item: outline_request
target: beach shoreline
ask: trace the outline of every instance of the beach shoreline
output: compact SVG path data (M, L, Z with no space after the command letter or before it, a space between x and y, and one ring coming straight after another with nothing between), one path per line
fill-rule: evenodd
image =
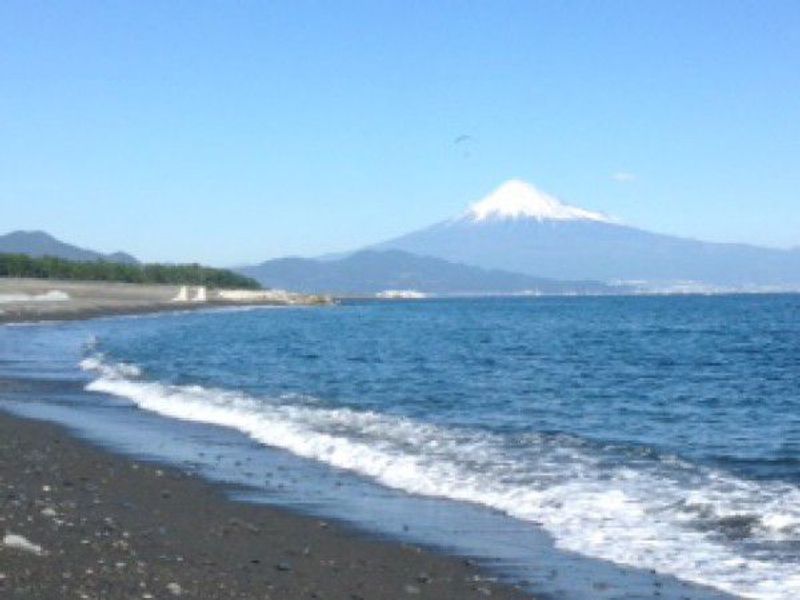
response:
M81 597L98 598L166 598L180 596L195 598L424 598L439 599L482 598L522 599L532 597L520 590L494 581L469 561L400 543L372 538L343 526L271 506L249 504L226 498L223 487L170 467L127 458L73 437L65 427L46 422L25 419L0 410L0 481L6 492L1 502L0 594L10 592L21 598Z
M79 320L94 318L222 308L246 308L264 306L319 306L332 304L334 299L324 296L292 293L279 290L265 290L261 292L246 292L210 290L196 286L131 284L112 282L94 282L28 279L0 278L0 324ZM189 299L190 293L203 299Z
M131 408L95 411L113 400L96 396L97 407L82 411L87 379L73 372L83 350L74 355L58 341L73 330L100 335L119 323L136 331L140 322L122 318L50 327L7 326L4 358L10 368L0 377L0 489L10 489L7 498L0 497L0 598L9 590L24 598L77 597L97 598L172 597L168 584L176 583L187 598L399 598L416 596L447 599L492 596L502 598L560 597L567 598L636 598L645 597L721 599L734 596L651 569L617 565L555 549L546 534L512 525L517 537L502 532L506 525L462 509L445 511L459 516L432 521L412 492L399 512L383 491L373 497L358 487L348 495L330 495L321 487L301 487L297 496L291 481L307 477L306 467L269 456L282 451L255 443L250 451L228 453L240 443L224 427L210 436L194 425ZM24 548L3 548L5 535L17 536L51 556L58 554L62 580L75 576L68 556L81 557L77 569L87 575L78 584L53 578ZM306 311L251 311L245 305L242 319L317 319ZM41 349L55 342L55 350L20 358L36 368L14 366L17 349L24 350L29 336ZM107 520L133 519L124 536L104 545ZM470 545L471 533L501 532L492 546ZM318 564L306 561L313 545L298 546L294 536L326 550ZM254 529L278 533L278 538L230 537ZM207 304L208 316L186 316L186 321L230 318ZM136 530L145 534L130 554L121 553ZM65 472L82 472L83 503L74 496L76 477ZM134 572L118 572L107 567L110 559L124 566L136 561ZM324 480L345 491L350 484L339 474L332 481ZM214 465L224 455L235 468L229 472ZM323 319L348 313L344 310L316 314ZM293 562L300 557L310 572L300 571ZM228 556L228 543L238 544L235 557ZM177 554L169 563L163 542ZM380 562L370 543L395 550L379 550ZM250 476L257 471L262 477L253 488ZM287 588L288 573L301 574ZM203 544L193 543L201 527ZM177 542L168 539L161 530L175 534ZM170 305L168 313L181 313L181 308ZM129 513L131 505L141 507L141 513ZM394 587L384 587L386 572ZM8 564L21 576L10 577ZM357 587L346 587L352 577L357 580ZM41 474L58 473L47 482ZM58 515L72 511L69 522ZM173 492L173 478L183 492ZM69 481L55 494L59 481ZM320 519L334 523L320 528ZM87 559L87 545L96 551ZM207 457L211 470L202 469Z
M531 599L532 595L498 581L467 558L460 558L396 541L380 539L340 522L325 521L284 508L232 499L225 492L236 491L170 465L139 460L79 438L66 425L18 416L0 408L0 486L6 492L0 500L0 593L34 599L62 597L95 598L263 598L267 599L324 598L356 599L417 597L443 600L469 598ZM143 304L84 306L0 315L0 325L71 320L193 310L287 304L211 302L192 304L154 302ZM12 381L0 380L0 396L15 389ZM44 281L43 289L61 287Z

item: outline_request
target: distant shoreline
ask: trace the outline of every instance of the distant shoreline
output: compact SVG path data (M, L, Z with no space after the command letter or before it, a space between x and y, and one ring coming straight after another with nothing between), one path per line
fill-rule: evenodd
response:
M144 314L221 308L271 306L316 306L329 305L334 302L332 297L265 290L257 292L250 291L232 292L222 292L200 286L156 285L102 282L84 282L38 279L0 278L0 324L77 320L100 317ZM202 296L201 300L191 300L189 295Z

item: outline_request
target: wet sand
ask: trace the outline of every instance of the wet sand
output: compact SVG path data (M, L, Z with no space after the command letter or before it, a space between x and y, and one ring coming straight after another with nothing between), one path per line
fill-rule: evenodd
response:
M25 420L0 412L0 597L40 599L71 598L155 598L360 599L428 598L437 600L478 598L523 599L531 596L488 578L470 562L394 542L373 539L340 525L266 506L245 504L226 499L221 488L174 469L122 458L69 436L63 428L47 423Z

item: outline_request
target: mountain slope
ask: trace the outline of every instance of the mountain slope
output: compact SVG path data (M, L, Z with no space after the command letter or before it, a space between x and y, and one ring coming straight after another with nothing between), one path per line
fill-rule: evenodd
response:
M397 249L487 268L496 268L550 278L583 279L606 281L639 281L658 283L693 281L716 285L745 287L774 286L800 288L800 252L768 249L745 245L712 243L653 233L620 224L601 214L566 205L521 181L510 181L458 217L374 246L378 250Z
M0 253L8 253L23 254L34 257L50 256L75 261L94 261L101 260L135 265L138 261L131 255L121 252L109 254L104 254L78 247L61 241L43 231L16 231L0 236Z
M326 260L297 258L284 258L267 261L259 265L237 269L239 273L254 278L265 286L290 289L301 292L346 295L374 294L386 290L413 290L437 295L534 293L553 294L576 293L611 293L618 290L595 282L564 282L497 270L488 270L399 251L375 251L367 250L354 253L343 258Z

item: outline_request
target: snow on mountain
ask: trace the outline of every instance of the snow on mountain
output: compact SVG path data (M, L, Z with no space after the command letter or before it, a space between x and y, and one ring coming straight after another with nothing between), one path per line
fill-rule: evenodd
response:
M508 219L531 218L538 221L549 220L565 221L576 220L585 220L603 222L612 222L609 218L604 215L568 205L549 195L539 190L529 183L517 179L513 179L506 182L485 198L471 206L461 218L477 222L497 219Z
M800 289L800 252L762 248L743 244L714 243L655 233L624 225L602 214L568 205L522 181L511 180L455 218L438 223L373 246L377 250L398 250L488 269L498 269L553 279L638 282L661 289L679 282L690 282L694 285L708 284L750 290L769 288Z

